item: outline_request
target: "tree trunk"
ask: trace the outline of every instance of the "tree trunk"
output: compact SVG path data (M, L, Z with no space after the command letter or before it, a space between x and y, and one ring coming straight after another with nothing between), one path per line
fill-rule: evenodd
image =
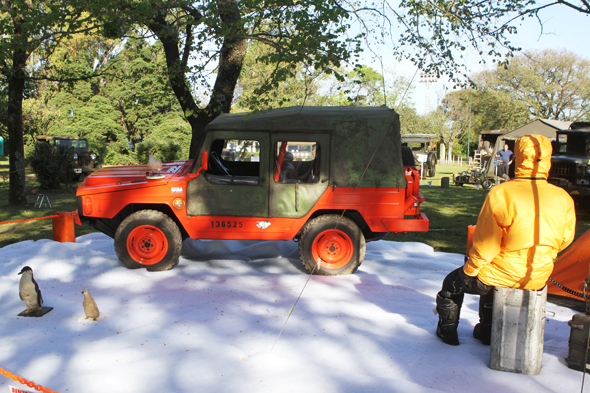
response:
M448 143L448 162L453 163L452 151L453 147L453 143L454 142L450 141Z
M25 180L25 164L23 134L23 129L22 108L25 80L25 67L28 56L27 51L20 46L14 45L12 72L8 79L8 101L7 116L8 142L9 166L9 204L16 206L23 206L27 204L27 200L25 190L26 185ZM21 29L15 29L15 36L19 30Z
M193 133L189 153L190 157L196 157L203 141L204 135L204 127L222 113L230 113L234 93L243 65L247 49L247 41L234 35L233 37L225 37L224 42L222 46L217 76L210 100L206 108L198 112L195 126L192 129Z
M228 32L224 38L223 44L220 50L220 57L216 81L208 105L200 110L194 100L183 69L179 47L180 41L178 32L175 27L168 23L164 14L160 13L148 23L148 26L160 40L163 46L166 58L168 76L173 90L192 130L192 137L189 152L189 158L196 158L204 137L204 127L222 113L230 112L234 91L242 68L248 42L243 38L243 29L239 27L240 15L236 0L218 0L221 22L226 27ZM185 52L191 48L185 47Z

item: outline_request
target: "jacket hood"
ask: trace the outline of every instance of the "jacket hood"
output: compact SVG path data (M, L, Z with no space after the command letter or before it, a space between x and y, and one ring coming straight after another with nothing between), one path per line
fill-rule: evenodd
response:
M515 178L522 177L547 178L550 170L551 164L552 146L550 140L546 137L542 135L527 135L518 139L515 143Z

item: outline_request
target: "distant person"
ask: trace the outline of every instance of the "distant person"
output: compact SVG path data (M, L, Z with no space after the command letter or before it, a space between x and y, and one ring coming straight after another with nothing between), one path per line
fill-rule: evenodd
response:
M471 248L465 258L465 264L447 275L436 298L436 307L439 317L436 333L446 344L459 345L457 329L461 307L465 293L480 295L479 310L480 322L474 327L473 336L489 346L491 336L493 287L503 287L536 290L543 289L553 269L553 263L559 251L567 247L574 238L576 220L573 200L565 190L550 184L546 180L550 169L552 148L549 140L541 135L528 135L518 139L515 144L516 158L515 179L492 188L487 195L478 218Z
M499 166L499 171L498 175L507 179L509 178L509 168L512 163L514 157L514 153L510 150L508 145L509 144L505 143L503 149L503 150L498 151L496 155L502 160Z
M487 164L487 163L491 157L490 153L489 152L485 147L481 147L480 153L479 151L481 164L484 168Z

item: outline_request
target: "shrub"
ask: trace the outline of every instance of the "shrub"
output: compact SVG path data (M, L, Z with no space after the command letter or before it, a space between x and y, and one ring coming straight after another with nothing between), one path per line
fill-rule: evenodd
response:
M162 144L157 144L152 141L138 143L136 146L137 161L142 164L147 164L148 160L148 152L155 152L154 155L163 162L168 162L180 159L182 152L182 147L178 144L170 141L166 143Z
M72 180L75 175L74 170L74 149L63 145L52 145L43 142L41 143L36 143L34 151L29 157L30 164L40 184L41 188L46 189L55 189L60 187L60 183L68 184Z

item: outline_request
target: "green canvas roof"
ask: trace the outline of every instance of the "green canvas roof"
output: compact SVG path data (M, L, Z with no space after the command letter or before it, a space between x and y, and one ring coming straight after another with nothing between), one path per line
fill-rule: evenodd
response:
M315 133L322 132L331 134L330 171L331 182L339 186L384 187L407 187L401 157L401 145L399 117L395 111L384 106L378 107L304 107L298 106L270 110L265 113L254 114L244 113L222 114L206 127L206 131L268 131L272 133Z
M244 130L291 131L296 130L304 132L331 131L336 131L341 128L342 123L372 122L385 126L391 121L395 111L384 106L380 107L323 107L296 106L274 109L252 115L248 113L240 113L222 114L210 123L205 129L210 130L233 130L237 131Z

